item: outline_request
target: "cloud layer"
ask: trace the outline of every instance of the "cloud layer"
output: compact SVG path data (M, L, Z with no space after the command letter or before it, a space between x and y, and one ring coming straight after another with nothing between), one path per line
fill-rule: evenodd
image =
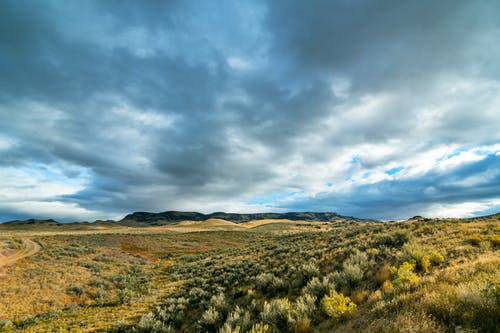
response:
M132 211L190 210L247 212L312 210L384 219L401 219L415 215L440 216L469 216L500 211L500 47L499 3L492 1L419 1L415 3L354 1L260 1L203 3L180 1L108 1L64 2L1 1L0 10L0 220L34 217L67 220L118 218Z

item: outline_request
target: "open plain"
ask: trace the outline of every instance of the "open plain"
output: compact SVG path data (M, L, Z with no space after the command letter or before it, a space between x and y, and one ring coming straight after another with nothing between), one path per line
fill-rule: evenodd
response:
M146 227L100 226L53 226L44 223L18 228L4 226L1 234L2 274L0 278L0 331L9 332L339 332L448 332L459 331L498 332L500 325L500 215L472 219L424 219L418 217L404 222L362 222L358 221L316 222L281 220L250 221L238 224L224 220L186 221L167 225Z

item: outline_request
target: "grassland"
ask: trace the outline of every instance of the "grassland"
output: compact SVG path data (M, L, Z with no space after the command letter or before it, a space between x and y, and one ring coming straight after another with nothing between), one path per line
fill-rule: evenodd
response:
M0 253L6 258L21 253L31 241L39 245L41 250L5 266L0 277L0 331L9 332L372 332L500 332L500 215L477 219L461 220L447 219L426 221L419 219L398 223L350 222L317 223L277 220L255 221L238 224L216 219L200 222L187 221L171 226L137 228L117 226L79 229L75 226L2 231L0 238Z

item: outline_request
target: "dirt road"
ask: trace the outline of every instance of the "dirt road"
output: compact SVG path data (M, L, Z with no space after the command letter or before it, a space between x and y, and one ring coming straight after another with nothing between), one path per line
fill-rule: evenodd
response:
M33 255L40 251L41 248L40 245L34 242L29 239L25 239L23 240L24 248L17 252L9 256L0 256L0 273L2 272L2 268L5 266L9 265L19 260Z

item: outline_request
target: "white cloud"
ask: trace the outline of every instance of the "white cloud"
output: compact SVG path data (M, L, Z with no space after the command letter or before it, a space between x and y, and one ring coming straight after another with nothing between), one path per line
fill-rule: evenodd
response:
M464 202L460 203L446 204L436 203L437 204L432 204L427 208L422 210L422 214L421 215L433 217L453 217L457 218L462 217L471 217L475 216L479 213L493 209L500 206L500 198L495 199L475 201Z
M30 200L43 200L53 198L58 196L74 194L83 189L87 179L70 179L66 177L61 173L49 166L45 171L39 166L27 166L29 167L17 168L9 167L0 168L0 182L2 185L2 192L0 195L0 202L10 202ZM58 179L54 179L54 171L58 174Z
M0 203L0 209L7 209L14 212L35 218L63 218L66 220L72 219L75 221L82 221L82 219L93 221L98 214L102 219L114 217L117 215L105 214L101 212L92 211L81 207L75 203L60 201L31 201L21 200L19 201L11 202L7 205L1 202Z
M480 161L486 157L485 155L478 155L471 151L463 151L454 156L445 159L437 163L438 170L443 171L447 169L452 169L457 167L460 165L468 163Z
M83 208L75 203L67 202L60 199L61 196L70 195L74 194L84 189L88 179L85 170L80 169L80 175L74 178L68 178L63 171L56 166L46 165L31 165L23 168L4 167L0 168L0 182L2 185L2 190L0 194L0 210L4 210L32 217L73 219L78 220L83 219L91 219L97 216L105 216L109 215Z

